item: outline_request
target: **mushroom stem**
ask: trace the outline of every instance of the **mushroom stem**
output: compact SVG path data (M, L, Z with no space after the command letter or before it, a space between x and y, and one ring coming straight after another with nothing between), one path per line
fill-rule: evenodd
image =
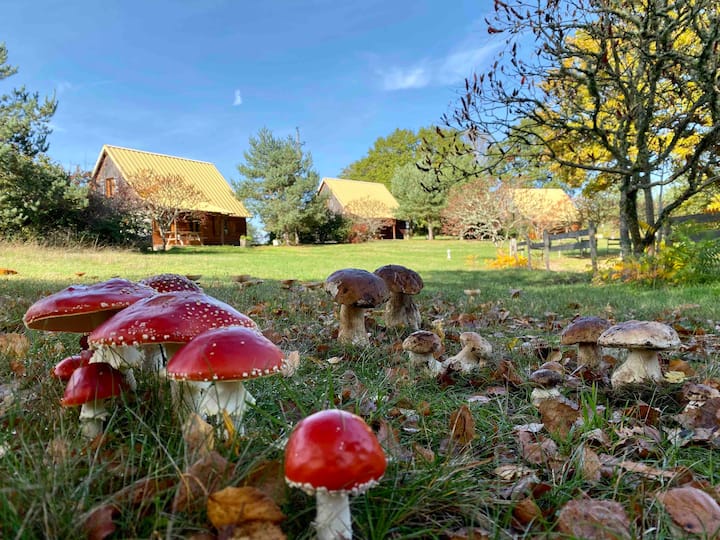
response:
M615 387L626 384L637 383L648 381L658 381L662 380L662 374L657 351L652 349L630 349L627 357L624 363L613 372L611 376L611 385Z
M97 400L82 404L79 417L82 435L89 439L93 439L103 432L103 424L109 413L105 406L105 400Z
M477 355L473 346L471 345L465 345L458 354L449 358L444 361L443 365L445 369L451 366L459 370L464 373L468 373L487 365L487 361L483 358Z
M589 368L596 368L600 365L601 357L601 347L595 343L579 343L578 345L577 362L578 366L585 366Z
M360 308L345 304L340 305L338 341L345 344L364 345L369 345L369 340L365 326L365 308Z
M316 493L316 518L314 524L316 531L318 540L350 540L352 537L352 524L349 503L349 498L347 493L328 493L327 490L318 490Z
M178 381L176 393L180 394L180 399L188 408L204 417L216 415L220 421L224 410L231 418L237 434L244 435L245 431L242 420L248 404L253 405L257 402L240 381L216 381L210 382Z
M387 327L401 327L406 326L413 330L419 330L421 323L421 316L418 308L411 295L400 292L393 292L385 308L385 323Z

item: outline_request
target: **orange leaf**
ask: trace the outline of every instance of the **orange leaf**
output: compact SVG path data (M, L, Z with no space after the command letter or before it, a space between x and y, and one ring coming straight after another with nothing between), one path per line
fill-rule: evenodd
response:
M454 441L464 446L470 443L475 437L475 422L471 412L467 405L462 405L459 409L452 414L450 418L450 426L451 436Z
M680 487L671 489L664 493L658 493L657 498L663 505L675 523L681 527L684 531L693 534L701 535L706 538L716 538L720 530L720 505L707 493L697 488L691 487Z
M211 523L218 529L230 525L238 525L248 521L263 521L275 523L282 521L285 517L275 502L268 496L256 488L250 487L228 487L222 490L210 494L207 504L207 515Z

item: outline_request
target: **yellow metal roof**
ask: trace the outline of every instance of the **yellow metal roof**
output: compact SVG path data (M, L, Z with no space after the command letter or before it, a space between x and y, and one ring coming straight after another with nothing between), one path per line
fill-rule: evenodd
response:
M204 196L204 201L187 210L203 211L238 217L252 217L241 201L237 199L229 184L212 163L108 145L104 145L93 171L93 176L97 173L105 156L109 156L120 171L127 182L132 186L132 177L143 171L150 170L159 175L176 175L181 177Z
M395 210L400 206L385 185L379 183L335 178L323 178L317 191L322 190L324 184L342 206L344 211L366 218L393 218Z
M519 212L525 217L534 221L550 223L568 223L579 219L578 211L569 195L560 188L526 188L526 189L512 189L512 199Z

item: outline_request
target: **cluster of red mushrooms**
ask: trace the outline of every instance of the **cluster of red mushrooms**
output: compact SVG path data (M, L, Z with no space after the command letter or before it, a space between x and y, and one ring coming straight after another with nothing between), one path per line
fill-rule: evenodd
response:
M100 435L109 412L104 402L136 387L134 370L147 370L170 379L178 409L194 411L205 417L229 415L237 433L244 433L242 419L247 406L256 403L242 381L288 371L282 351L264 336L251 318L227 304L206 294L196 282L178 274L164 274L133 282L119 277L91 285L75 285L36 301L23 317L28 329L81 333L80 352L59 362L52 371L57 378L68 382L61 402L65 406L80 406L81 433L90 438ZM318 411L297 423L285 446L285 474L287 483L317 497L317 515L314 523L319 540L352 538L348 496L363 492L383 478L387 459L374 434L361 417L338 409ZM416 272L400 265L386 265L372 272L355 268L340 269L326 278L324 288L339 306L338 342L346 345L369 346L370 338L365 325L365 311L384 305L385 327L404 327L412 331L402 343L410 358L410 366L436 376L451 370L470 373L488 365L493 346L475 331L460 334L461 351L440 362L443 345L439 335L421 328L421 314L412 297L423 289L423 280ZM612 386L662 379L657 351L679 346L678 334L668 325L647 321L628 321L614 325L598 317L584 317L573 322L561 334L561 344L578 346L578 366L596 369L601 361L600 346L630 348L626 361L611 374ZM564 367L557 362L549 362L531 375L534 402L558 395Z

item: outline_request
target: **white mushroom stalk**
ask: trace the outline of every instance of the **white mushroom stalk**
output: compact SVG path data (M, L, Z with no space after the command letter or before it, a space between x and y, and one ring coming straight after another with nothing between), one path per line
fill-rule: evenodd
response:
M178 398L177 402L183 403L185 407L198 414L205 419L215 415L219 423L223 418L223 412L231 418L235 432L241 435L245 435L245 428L243 424L243 418L248 406L256 405L256 399L245 387L241 381L177 381L173 391L177 392Z
M647 381L661 381L663 377L657 351L648 349L630 349L626 358L622 365L615 370L611 376L611 383L613 387L625 384L639 383Z
M103 426L105 421L110 414L106 407L104 398L82 404L80 409L79 420L82 435L86 438L93 439L103 432Z
M488 362L487 360L492 351L492 345L476 332L465 332L460 335L460 341L463 346L460 352L454 356L447 358L443 363L443 369L451 367L465 373L471 373L487 366Z
M338 342L345 343L361 346L370 344L369 337L365 327L365 313L366 309L357 307L350 305L344 304L340 306L339 320Z

